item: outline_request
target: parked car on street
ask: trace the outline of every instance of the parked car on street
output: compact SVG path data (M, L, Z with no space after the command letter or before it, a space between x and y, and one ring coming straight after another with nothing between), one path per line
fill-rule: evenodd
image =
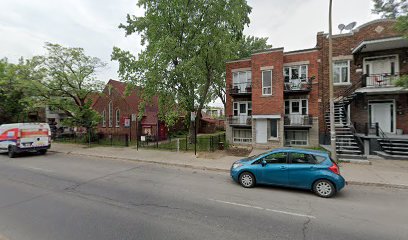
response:
M14 158L18 153L25 152L38 152L44 155L51 146L51 131L49 125L46 123L16 123L12 124L4 124L0 126L0 151L7 151L10 158Z
M311 190L321 197L328 198L333 196L344 187L346 183L345 179L341 176L339 166L332 160L327 152L301 149L287 148L289 149L277 149L236 161L232 166L230 170L231 177L245 188L249 188L253 187L257 184L264 184L298 188Z

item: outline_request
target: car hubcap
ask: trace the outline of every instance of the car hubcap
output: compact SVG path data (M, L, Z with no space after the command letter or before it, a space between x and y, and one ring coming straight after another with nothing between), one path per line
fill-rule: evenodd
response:
M251 186L253 181L251 176L246 174L242 176L241 181L244 186L247 186L245 187Z
M329 183L325 182L319 182L316 187L317 192L321 195L326 196L330 195L332 191L332 188Z

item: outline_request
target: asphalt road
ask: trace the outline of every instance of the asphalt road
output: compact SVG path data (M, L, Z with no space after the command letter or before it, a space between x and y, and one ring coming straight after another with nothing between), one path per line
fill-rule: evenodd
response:
M21 240L91 239L273 239L408 239L408 190L359 186L348 186L333 199L322 199L307 191L262 186L252 189L245 189L233 182L227 174L151 164L50 153L46 156L25 156L10 160L6 155L0 154L0 240L9 239Z

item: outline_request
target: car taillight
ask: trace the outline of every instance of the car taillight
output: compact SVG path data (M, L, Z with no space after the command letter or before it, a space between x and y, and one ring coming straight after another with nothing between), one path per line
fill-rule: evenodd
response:
M340 171L338 166L336 165L338 164L332 163L332 165L333 166L329 167L329 170L338 175L340 175Z

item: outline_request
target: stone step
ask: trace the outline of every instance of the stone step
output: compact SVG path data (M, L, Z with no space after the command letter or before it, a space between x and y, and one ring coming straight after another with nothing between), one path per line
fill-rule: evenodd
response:
M366 156L362 154L339 154L336 156L340 159L367 159L367 156Z

